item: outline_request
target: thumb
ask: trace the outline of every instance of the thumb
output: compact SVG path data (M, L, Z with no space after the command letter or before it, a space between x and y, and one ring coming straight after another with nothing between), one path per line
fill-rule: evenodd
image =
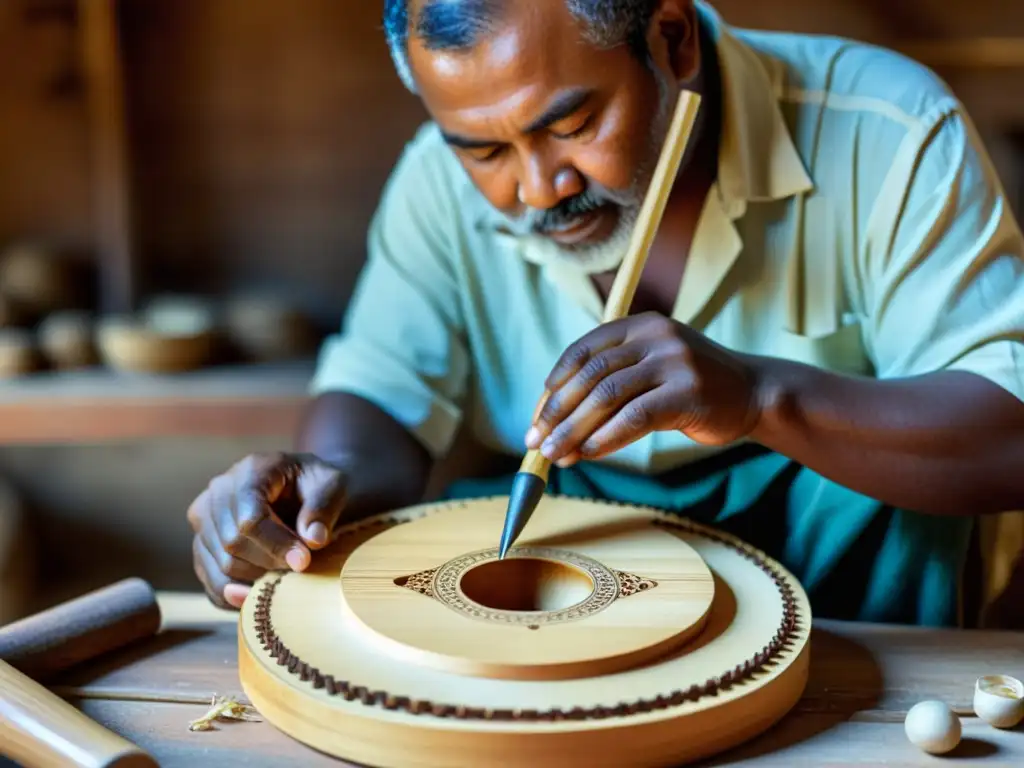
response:
M298 478L297 487L302 504L296 520L296 530L299 535L311 549L319 549L331 542L335 526L344 508L347 495L347 486L344 475L335 468L315 464L302 467Z

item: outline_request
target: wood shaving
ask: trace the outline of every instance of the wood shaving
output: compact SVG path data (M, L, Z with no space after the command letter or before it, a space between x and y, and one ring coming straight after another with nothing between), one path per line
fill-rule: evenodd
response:
M218 720L228 720L258 722L263 722L255 709L230 697L221 697L213 696L209 711L201 717L190 722L189 731L205 731L214 730L214 723Z

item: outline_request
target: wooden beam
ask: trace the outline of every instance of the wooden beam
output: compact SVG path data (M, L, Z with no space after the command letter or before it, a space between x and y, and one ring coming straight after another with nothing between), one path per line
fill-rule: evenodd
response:
M93 177L93 195L100 307L104 313L122 313L134 309L134 264L129 162L124 89L124 79L117 20L117 0L78 0L81 46L89 110Z

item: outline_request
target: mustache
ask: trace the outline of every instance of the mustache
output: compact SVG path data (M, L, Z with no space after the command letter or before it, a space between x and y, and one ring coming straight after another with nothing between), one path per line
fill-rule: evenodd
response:
M625 194L619 194L592 184L582 192L561 201L552 208L540 210L530 208L519 221L530 231L536 234L543 234L563 228L583 216L608 206L625 207L633 203L632 196Z

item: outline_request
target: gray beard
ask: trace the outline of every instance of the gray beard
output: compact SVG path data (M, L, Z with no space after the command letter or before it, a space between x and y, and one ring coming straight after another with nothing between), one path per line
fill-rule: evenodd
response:
M617 269L626 255L648 186L653 175L668 128L677 94L671 83L659 76L657 80L658 88L658 107L651 128L650 139L653 150L643 165L637 169L632 183L625 193L601 189L587 191L603 203L613 203L617 208L619 217L613 232L600 242L576 246L564 246L544 235L536 233L535 228L546 212L530 208L520 217L508 220L508 225L544 262L558 265L569 270L589 275L601 274Z

